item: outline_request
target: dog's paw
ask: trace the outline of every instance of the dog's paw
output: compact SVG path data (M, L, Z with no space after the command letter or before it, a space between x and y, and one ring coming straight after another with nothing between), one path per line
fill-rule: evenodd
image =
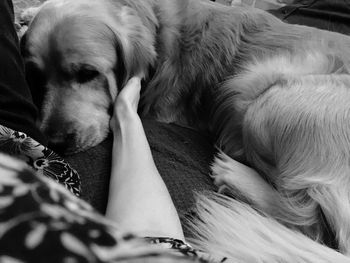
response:
M31 7L26 9L20 14L19 21L21 25L29 25L29 24L33 19L39 11L41 7L41 6L37 7Z
M214 180L214 184L217 188L217 192L223 194L229 192L233 190L229 181L229 180L228 176L223 174L219 174L219 175L212 176Z
M236 184L237 179L237 175L240 171L239 167L240 163L232 159L224 153L220 152L215 158L211 168L212 171L211 176L213 178L214 186L215 184L218 188L218 193L223 193L234 189Z
M231 158L221 151L215 158L213 163L211 167L212 173L211 177L214 179L214 184L218 187L219 191L224 191L229 189L234 190L234 189L239 190L245 192L250 191L256 185L261 185L264 180L255 170Z
M218 188L219 192L248 200L262 208L269 207L278 196L272 186L253 169L239 162L234 160L222 152L220 152L216 157L212 166L212 173L211 177L214 179L214 183Z

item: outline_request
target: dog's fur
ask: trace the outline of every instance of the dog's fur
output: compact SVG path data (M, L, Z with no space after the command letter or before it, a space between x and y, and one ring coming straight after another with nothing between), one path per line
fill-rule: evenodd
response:
M166 122L176 122L201 129L209 129L216 137L218 146L226 154L216 160L213 170L218 182L227 184L257 208L288 226L304 233L313 239L323 241L324 232L330 227L336 237L338 249L345 254L350 253L350 178L348 173L350 166L350 107L348 102L350 81L350 37L306 27L285 24L261 10L236 7L231 8L204 0L51 0L40 7L21 43L33 92L46 95L36 102L42 105L42 128L55 146L63 145L66 151L82 150L95 145L105 138L108 132L109 109L118 91L132 75L145 75L145 84L140 105L142 113ZM279 248L273 254L265 244L253 246L244 240L245 228L239 228L235 217L225 223L232 243L221 249L224 254L241 242L248 247L240 257L236 252L229 255L242 262L286 262L349 262L347 258L300 235L234 201L226 200L224 206L232 212L247 216L248 226L260 225L265 231L250 231L249 238L254 239L261 235ZM204 215L206 224L220 225L223 218L208 215L219 215L220 202L204 200L201 204L211 211ZM259 172L263 179L256 174L244 179L234 172L237 164L232 158L247 163ZM207 245L227 237L216 228L209 228L213 233L201 236L209 239ZM279 239L272 230L266 231L271 225L291 238L277 246ZM260 249L249 258L249 248ZM233 235L228 225L243 236ZM302 252L299 261L293 259Z
M315 242L299 232L291 230L269 217L256 211L246 204L224 196L208 194L199 195L196 210L200 219L189 223L188 228L192 230L193 237L189 240L193 246L209 253L215 258L219 258L228 257L224 262L241 263L279 263L283 262L298 263L335 263L349 263L350 259L346 256L328 247Z

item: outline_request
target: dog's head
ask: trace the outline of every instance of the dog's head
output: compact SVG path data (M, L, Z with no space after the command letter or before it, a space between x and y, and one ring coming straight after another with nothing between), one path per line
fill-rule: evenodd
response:
M69 153L83 150L96 145L106 137L109 131L109 122L113 103L118 91L128 79L134 75L146 74L147 67L155 61L154 34L145 24L137 11L118 2L83 0L72 1L60 0L54 0L45 3L32 20L26 33L22 39L21 47L25 62L27 79L33 94L34 101L41 110L41 129L48 136L49 142L54 149Z

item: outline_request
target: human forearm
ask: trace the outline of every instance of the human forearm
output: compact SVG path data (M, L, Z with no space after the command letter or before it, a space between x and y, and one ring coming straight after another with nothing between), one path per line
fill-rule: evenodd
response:
M147 139L143 129L142 123L135 110L127 104L119 103L114 122L114 137L109 198L107 209L106 216L113 220L123 229L144 236L168 236L183 239L183 234L180 222L177 213L167 189L155 165Z

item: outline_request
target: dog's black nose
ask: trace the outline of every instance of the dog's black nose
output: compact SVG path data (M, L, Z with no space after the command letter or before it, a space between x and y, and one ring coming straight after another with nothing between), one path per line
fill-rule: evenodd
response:
M54 136L50 136L48 142L48 148L52 149L54 151L59 154L64 154L68 152L69 148L73 148L72 147L74 143L74 135L68 134L66 135Z
M63 141L51 141L49 140L48 144L48 148L52 149L54 151L59 154L61 154L65 153L68 147L68 146L67 142Z

